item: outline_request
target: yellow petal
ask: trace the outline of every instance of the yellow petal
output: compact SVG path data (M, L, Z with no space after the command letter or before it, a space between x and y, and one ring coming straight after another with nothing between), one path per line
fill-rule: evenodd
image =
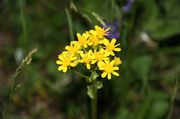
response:
M106 32L110 30L110 27L109 27L105 29L105 33Z
M60 72L63 68L63 66L59 66L58 69Z
M88 31L93 35L96 36L98 34L93 30Z
M87 44L82 45L85 47L83 48L87 48Z
M58 65L62 64L62 61L58 60L57 59L56 64L60 64Z
M115 62L113 59L110 63L112 65L114 65L114 61Z
M63 67L63 71L64 73L67 72L67 67Z
M98 66L102 66L100 65L104 62L102 61L98 61L97 65L98 63Z
M116 72L114 72L112 73L116 76L118 76L120 75Z
M108 74L108 78L110 81L111 77L111 74L109 72Z
M114 52L109 53L113 56L115 55Z
M87 69L90 69L90 64L86 64Z
M95 64L97 60L93 60L91 63L91 64Z
M119 70L119 67L114 67L113 70Z
M65 49L68 50L69 48L69 46L66 46Z
M116 39L114 37L111 42L111 43L115 44L116 43Z
M57 56L59 57L58 58L61 60L65 59L64 58L62 54L61 54Z
M106 72L103 72L101 75L102 78L105 78L107 74Z
M76 57L72 57L71 60L76 60L78 58Z
M121 48L115 48L114 51L121 51Z
M100 28L100 27L96 25L95 28L96 29Z
M106 47L109 43L110 42L106 39L105 40L104 38L103 43Z
M80 51L78 52L82 58L84 55L83 51Z
M80 33L78 33L76 34L78 38L81 37Z
M70 66L75 67L77 64L78 63L71 63Z

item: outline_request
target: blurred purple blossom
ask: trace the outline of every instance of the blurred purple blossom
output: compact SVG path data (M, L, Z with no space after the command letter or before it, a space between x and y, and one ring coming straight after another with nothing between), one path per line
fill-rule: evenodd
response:
M130 11L135 0L127 0L126 4L123 6L123 11L126 13Z
M116 20L112 23L107 23L106 26L102 26L106 28L110 28L110 29L107 36L106 37L110 39L114 38L119 39L120 38L120 34L119 29L118 20Z

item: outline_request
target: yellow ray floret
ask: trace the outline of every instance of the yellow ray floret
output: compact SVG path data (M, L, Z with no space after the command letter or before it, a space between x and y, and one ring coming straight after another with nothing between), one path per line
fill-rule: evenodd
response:
M114 65L116 65L116 66L122 63L121 59L118 57L114 57Z
M108 57L108 53L102 48L98 51L95 50L94 53L94 61L93 59L92 64L96 63L97 61L97 64L102 63L100 62L105 61L109 59Z
M69 66L74 67L77 65L76 59L77 59L74 55L69 53L70 52L65 51L59 55L58 56L58 61L57 59L56 64L60 65L58 68L59 71L67 72L67 69Z
M88 44L89 33L87 32L85 33L82 34L82 35L79 33L77 33L78 42L80 46L87 48Z
M85 53L82 51L79 52L80 55L82 59L81 58L80 62L86 64L87 69L90 69L90 65L92 60L94 59L94 55L92 51L93 50L89 50L89 51Z
M115 71L115 70L119 70L120 69L116 66L114 66L114 60L110 62L111 61L108 61L102 62L98 65L100 70L103 70L103 73L101 75L102 78L105 78L107 76L108 79L111 79L111 74L116 75L114 76L118 76L120 75L116 72Z
M102 43L102 39L99 38L95 35L91 34L89 37L89 41L88 45L91 46L91 45L96 46L97 46L97 45Z
M100 26L95 26L95 30L90 30L90 33L98 37L98 38L102 38L107 35L108 35L108 30L109 32L110 28L105 28L107 29L103 28L99 27Z
M66 46L65 49L71 54L76 54L80 49L81 48L77 41L71 41L70 46Z
M121 48L117 48L117 46L121 45L119 44L115 45L116 41L116 40L117 39L113 38L110 43L108 39L104 39L104 41L103 42L106 47L104 48L108 51L106 52L110 52L108 53L113 56L115 55L113 51L121 51Z

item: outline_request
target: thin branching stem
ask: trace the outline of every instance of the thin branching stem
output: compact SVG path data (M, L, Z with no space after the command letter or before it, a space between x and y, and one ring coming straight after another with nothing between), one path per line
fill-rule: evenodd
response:
M91 99L91 119L97 119L97 88L94 82L93 84L93 88L94 92L93 90L94 94L94 98Z
M89 77L77 71L75 71L73 72L80 76L86 79L89 79Z
M12 99L12 98L14 94L15 80L18 75L22 70L23 68L31 63L32 57L35 52L36 54L37 48L35 48L28 53L28 54L22 61L18 67L10 80L10 92L9 99L9 103L8 108L10 106Z

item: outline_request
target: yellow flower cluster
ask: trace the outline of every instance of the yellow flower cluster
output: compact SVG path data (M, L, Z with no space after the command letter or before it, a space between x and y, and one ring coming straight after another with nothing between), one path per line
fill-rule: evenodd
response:
M67 72L68 67L74 67L78 64L81 63L85 65L87 69L89 69L94 68L94 69L102 71L101 77L103 78L108 77L106 78L111 79L111 75L119 76L119 74L115 71L118 70L119 70L118 65L122 63L120 59L120 58L115 56L115 52L118 52L122 50L119 47L118 49L119 44L116 44L116 39L114 39L114 38L110 40L105 37L108 35L109 28L102 28L96 25L94 30L87 31L84 33L83 34L77 33L77 41L71 41L70 45L65 47L65 51L58 55L58 60L55 62L59 65L61 65L58 68L59 71Z

